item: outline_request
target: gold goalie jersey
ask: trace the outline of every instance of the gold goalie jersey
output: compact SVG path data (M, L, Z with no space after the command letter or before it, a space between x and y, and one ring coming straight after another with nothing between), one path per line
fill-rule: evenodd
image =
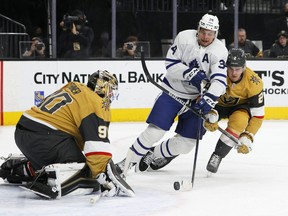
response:
M261 78L253 71L247 67L243 73L243 78L238 82L234 83L227 77L227 84L226 93L220 97L218 101L218 105L222 107L233 107L242 105L247 108L250 112L251 118L248 126L250 130L254 135L259 128L260 128L262 121L264 117L264 101L263 86L263 82Z
M77 82L70 82L59 90L45 98L41 104L26 111L23 115L31 119L54 129L57 130L63 131L75 137L78 145L84 152L87 159L87 163L91 170L94 177L97 173L105 171L106 167L106 162L112 157L108 135L108 129L111 118L109 104L106 104L104 100L85 85ZM93 165L97 164L97 168Z

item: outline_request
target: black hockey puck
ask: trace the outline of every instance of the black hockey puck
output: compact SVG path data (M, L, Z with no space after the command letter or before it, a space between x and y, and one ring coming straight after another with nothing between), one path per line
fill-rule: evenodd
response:
M180 183L177 181L175 181L174 184L174 190L180 190Z

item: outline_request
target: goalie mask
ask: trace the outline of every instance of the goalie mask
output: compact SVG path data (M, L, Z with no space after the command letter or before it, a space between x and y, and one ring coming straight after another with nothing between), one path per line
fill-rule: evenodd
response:
M105 70L104 71L100 70L98 70L98 71L92 74L89 78L87 85L89 88L101 97L103 98L103 100L110 104L114 98L117 94L118 88L118 81L116 77L112 74L109 72Z

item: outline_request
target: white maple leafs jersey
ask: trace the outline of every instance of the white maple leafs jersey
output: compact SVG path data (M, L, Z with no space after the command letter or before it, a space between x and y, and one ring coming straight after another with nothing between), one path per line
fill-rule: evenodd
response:
M168 51L165 62L167 72L163 80L163 87L167 89L174 94L179 97L187 99L194 99L200 94L196 87L190 84L189 81L185 80L183 74L186 71L196 67L200 70L205 71L206 75L210 81L210 85L208 92L218 97L225 93L227 83L226 82L227 73L226 70L226 62L228 54L228 51L223 43L215 37L214 41L209 46L203 47L199 45L196 30L184 30L177 35L173 44Z

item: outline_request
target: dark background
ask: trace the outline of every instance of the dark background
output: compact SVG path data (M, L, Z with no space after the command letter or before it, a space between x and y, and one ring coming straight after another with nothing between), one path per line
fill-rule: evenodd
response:
M154 11L145 11L125 10L117 9L117 26L116 30L117 38L117 47L119 47L125 38L130 35L134 35L138 36L139 40L146 41L150 41L151 57L162 57L161 43L161 39L167 39L172 38L172 12ZM80 9L86 14L88 21L88 25L93 28L95 35L93 46L93 55L97 57L97 51L99 48L99 43L100 35L103 31L107 31L111 36L111 7L110 0L103 0L99 1L93 0L57 0L57 24L60 22L64 14L75 9ZM44 31L44 35L47 35L47 0L0 0L1 4L0 13L25 25L28 33L33 37L35 27L40 26ZM269 49L276 39L277 34L281 29L280 25L277 25L284 16L281 12L278 13L255 13L251 14L243 13L239 13L239 26L246 29L249 40L263 40L263 49ZM225 38L227 47L234 40L234 18L233 11L228 11L219 13L215 12L220 21L220 33L219 38ZM199 20L207 11L206 9L195 12L178 12L178 27L177 32L186 29L196 29L198 24Z

